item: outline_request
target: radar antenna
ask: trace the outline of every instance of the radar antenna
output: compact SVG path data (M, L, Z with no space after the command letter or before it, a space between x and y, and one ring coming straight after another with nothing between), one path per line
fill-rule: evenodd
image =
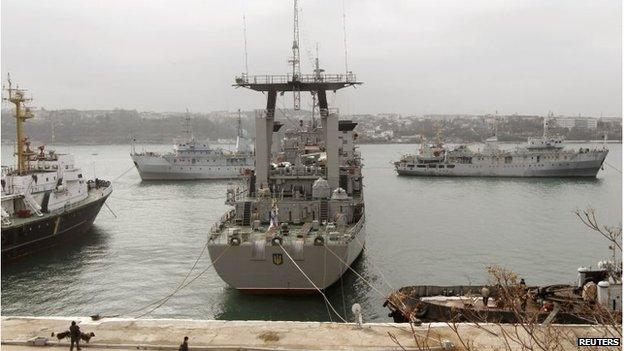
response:
M298 5L298 1L294 0L293 34L292 57L289 62L292 66L292 81L295 82L299 81L299 77L301 72L300 65L299 37ZM294 110L300 110L300 91L297 89L293 90L294 106Z

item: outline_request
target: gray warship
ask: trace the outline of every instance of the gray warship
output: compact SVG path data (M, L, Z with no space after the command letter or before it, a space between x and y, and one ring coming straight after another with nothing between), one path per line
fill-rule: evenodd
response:
M529 138L526 144L513 150L503 150L498 147L498 140L496 136L486 140L484 150L475 152L466 145L460 145L454 148L447 148L441 142L432 143L424 142L421 146L418 154L411 154L405 155L398 161L394 163L398 175L421 176L497 177L596 177L608 153L607 147L589 149L584 147L577 150L565 149L563 137L548 135L548 121L545 117L543 136Z
M75 167L73 156L46 150L44 146L39 146L39 153L30 149L30 142L24 132L24 122L35 116L26 104L30 99L26 97L25 90L13 87L9 77L6 100L14 105L17 131L16 146L17 163L15 167L2 167L1 218L1 244L2 264L38 251L49 249L64 242L87 234L89 229L112 190L111 182L98 179L86 180L80 168Z
M339 121L338 114L328 108L326 92L360 84L353 73L329 75L318 69L318 62L314 74L301 75L298 65L298 39L296 33L293 48L293 73L285 75L241 76L236 78L234 86L262 92L267 95L267 109L255 112L255 169L246 172L246 187L242 189L231 186L227 192L226 204L233 206L210 230L207 247L216 272L229 285L245 292L275 294L305 294L323 290L339 280L362 251L366 237L361 158L356 147L355 122ZM297 111L300 92L310 92L318 105L321 125L300 123L294 130L286 131L282 151L275 158L271 157L273 133L282 125L274 120L277 95L286 92L293 92Z

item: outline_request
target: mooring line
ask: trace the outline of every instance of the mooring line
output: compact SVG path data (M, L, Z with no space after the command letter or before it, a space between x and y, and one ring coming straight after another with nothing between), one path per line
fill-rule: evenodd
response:
M606 164L610 167L617 171L617 172L622 173L622 171L616 167L605 161L603 162Z
M375 287L366 279L362 276L345 262L334 252L325 245L324 244L325 249L329 251L331 253L342 263L350 270L355 274L374 290L381 296L385 298L387 297L387 294L383 293Z
M200 259L203 255L207 247L206 243L202 248L202 250L199 255L196 259L193 265L182 281L171 293L166 296L132 311L126 313L113 315L107 315L99 317L101 318L112 318L119 317L123 315L130 315L144 310L152 306L157 305L149 311L136 317L136 318L140 318L152 312L160 307L165 303L173 296L178 292L187 286L202 275L218 261L221 257L229 248L229 246L205 269L192 279L188 282L186 282L189 277L197 265Z
M115 181L117 180L127 173L134 168L134 166L130 166L128 169L118 176L111 181Z
M137 319L142 317L151 313L162 306L172 297L178 292L193 282L208 271L212 267L216 264L219 259L226 253L230 246L228 245L224 251L207 267L189 281L183 284L185 285L180 284L174 291L164 298L159 301L163 301L159 303L155 307L148 311L136 317ZM185 278L185 281L191 273L195 266L195 264L189 273ZM204 245L204 249L207 247L208 244ZM199 261L200 255L196 262ZM204 250L202 250L202 255L203 253Z
M119 218L118 217L106 202L104 202L104 204L107 208L113 215L115 218Z
M308 276L299 266L295 261L280 243L279 242L279 246L295 266L301 273L314 287L322 296L331 309L344 323L348 323L336 310L328 299L324 293Z

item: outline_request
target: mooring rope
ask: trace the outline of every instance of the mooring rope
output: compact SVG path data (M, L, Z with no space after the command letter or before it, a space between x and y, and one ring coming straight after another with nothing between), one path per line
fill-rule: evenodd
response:
M396 290L390 282L385 276L379 267L375 264L373 260L369 258L369 259L366 260L371 263L371 264L377 271L386 285L390 288L391 291L396 291ZM361 242L357 236L354 236L354 238L360 245L365 252L369 252L368 248Z
M119 317L125 314L130 315L135 313L140 312L152 306L157 305L149 311L138 316L135 318L140 318L152 312L160 307L165 303L173 296L178 292L187 286L202 275L218 261L222 256L229 248L229 246L205 269L192 279L188 283L187 281L189 277L197 265L200 259L203 255L207 248L207 244L204 244L201 251L199 255L196 259L193 265L184 278L173 291L166 296L150 303L139 308L123 314L109 315L101 316L101 318L112 318Z
M371 282L370 282L357 272L349 265L345 262L334 252L325 245L324 244L325 249L331 253L344 265L355 274L371 288L377 292L382 298L387 299L388 299L389 295L382 292L373 286ZM397 306L395 306L403 311L407 311L407 307L403 301L402 300L400 301L403 306L402 308Z
M610 167L617 171L617 172L622 173L622 171L616 167L605 161L603 162L606 164Z
M117 180L127 173L134 168L134 164L133 166L131 166L126 170L118 176L111 181L115 181Z
M388 296L384 293L379 290L375 287L366 279L351 267L326 245L324 245L325 249L327 250L335 256L341 263L345 265L345 267L352 271L355 274L374 290L381 296L385 298Z
M309 277L300 267L280 243L278 244L280 247L295 266L314 288L321 294L325 301L330 307L333 312L345 323L347 323L347 322L336 310L328 299L325 294Z
M167 296L160 300L163 302L158 303L155 307L144 313L136 317L137 319L142 317L151 313L162 306L172 297L178 292L193 282L208 271L227 251L230 246L228 245L224 251L207 267L189 281L183 284L181 284L171 293ZM195 264L185 279L186 280L195 266ZM204 245L204 250L202 250L202 255L207 245L208 244ZM199 260L200 255L197 261Z

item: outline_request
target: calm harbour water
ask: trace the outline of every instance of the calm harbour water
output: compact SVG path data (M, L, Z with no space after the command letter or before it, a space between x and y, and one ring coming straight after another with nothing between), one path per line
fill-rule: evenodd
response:
M607 165L595 180L549 179L410 178L396 176L391 162L404 153L416 151L416 145L361 145L363 155L368 239L365 252L353 268L383 293L403 285L480 283L486 280L485 266L499 264L518 273L530 284L573 282L578 266L595 264L609 255L607 242L584 227L571 211L578 208L595 207L601 223L618 226L621 219L621 174ZM22 260L2 268L2 315L125 315L169 294L187 274L206 240L209 228L228 207L224 204L226 181L142 182L134 169L119 177L132 166L127 144L100 146L59 146L58 152L72 152L86 175L114 180L114 191L107 203L118 217L103 207L89 235L83 239ZM209 270L147 317L164 318L302 320L330 320L321 296L262 296L242 294L224 284L213 269ZM365 321L389 321L381 295L349 271L341 282L327 291L328 298L340 313L356 302L362 304ZM621 170L622 144L609 144L608 163ZM11 146L2 146L2 165L12 164ZM206 253L195 270L199 273L210 264ZM148 149L166 151L170 145L158 145Z

